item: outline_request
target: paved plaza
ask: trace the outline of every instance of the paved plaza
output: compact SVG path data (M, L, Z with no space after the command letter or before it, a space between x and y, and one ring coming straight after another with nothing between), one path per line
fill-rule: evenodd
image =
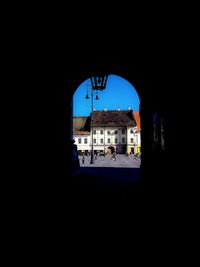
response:
M94 163L90 164L91 160L91 156L85 156L84 165L82 162L82 156L79 156L80 166L80 170L79 174L81 183L86 181L89 182L93 181L96 183L100 182L101 183L111 183L115 182L119 183L123 182L134 183L138 183L140 175L140 171L141 159L135 159L134 155L127 156L119 153L116 157L116 161L113 160L111 155L101 156L97 156L96 161L94 158Z
M105 167L124 168L140 168L141 161L140 157L139 159L135 159L134 155L131 155L127 156L123 154L119 154L117 155L116 156L116 161L113 161L112 157L111 155L101 156L97 156L97 157L96 161L94 158L94 163L92 164L90 164L91 160L91 156L85 156L84 159L84 165L82 161L82 156L79 156L79 160L81 168L82 167Z

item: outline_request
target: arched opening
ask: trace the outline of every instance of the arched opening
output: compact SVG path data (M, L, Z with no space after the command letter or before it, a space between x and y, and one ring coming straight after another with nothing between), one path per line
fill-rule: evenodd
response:
M135 168L139 177L139 187L142 187L142 191L137 192L145 192L148 190L156 190L166 182L162 178L163 173L166 172L169 153L170 148L172 152L171 140L171 136L173 136L169 122L169 115L166 111L168 106L166 102L165 94L160 90L161 86L160 80L156 80L146 75L140 70L137 71L134 62L127 64L110 64L108 63L105 65L89 63L78 66L73 72L70 82L66 88L66 84L64 88L65 92L69 87L70 95L69 99L66 96L66 106L65 117L66 127L65 132L66 140L65 153L67 154L67 158L71 159L73 151L71 143L73 139L73 96L79 86L96 73L104 69L108 73L113 73L125 79L131 83L137 91L140 101L139 111L141 120L141 151L140 168ZM99 180L92 174L94 165L90 165L83 179L70 171L74 166L73 162L66 161L65 168L67 175L70 170L69 179L65 179L72 183L74 190L79 187L85 198L85 192L82 185L85 185L84 189L92 188L90 191L93 195L94 189L93 185L95 184L97 190L102 183L102 178L106 181L108 177L105 167L98 169ZM122 175L130 170L128 168L124 168L120 173L119 168L113 169ZM109 164L114 164L118 162L111 161L110 159ZM121 191L124 180L122 182L119 186ZM84 97L80 100L82 101L85 96L86 91L84 89ZM135 147L130 145L130 151ZM96 184L96 180L100 181L98 185ZM132 175L129 175L130 179L132 179ZM162 132L162 138L159 137ZM116 178L113 174L113 180ZM132 194L132 188L129 192ZM136 164L139 161L135 160ZM127 188L130 188L129 183Z
M107 153L110 155L114 153L115 152L115 148L111 146L109 146L107 150Z
M77 148L78 160L81 170L87 172L89 167L93 167L93 172L97 168L121 168L122 170L128 168L131 173L131 169L139 169L141 164L141 133L140 110L140 100L139 95L132 83L118 75L110 74L108 77L108 81L105 90L100 92L92 92L89 79L84 80L77 88L74 93L73 100L73 124L72 137ZM115 155L115 159L113 162L109 159ZM92 153L94 153L94 162L92 162ZM137 180L138 178L138 171L137 173ZM123 171L119 174L122 175Z

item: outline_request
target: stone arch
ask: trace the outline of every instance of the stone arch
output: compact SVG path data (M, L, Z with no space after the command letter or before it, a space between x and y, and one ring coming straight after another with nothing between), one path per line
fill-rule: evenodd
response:
M68 120L68 130L66 126L66 135L68 135L69 129L71 129L69 142L70 144L73 137L72 127L73 107L73 96L75 92L82 82L88 79L92 76L96 74L104 73L116 75L127 80L131 84L132 84L136 91L139 97L140 101L140 109L139 107L140 114L142 134L141 135L141 141L142 145L141 150L142 154L141 169L144 168L143 159L145 154L151 154L151 125L150 123L152 114L152 110L156 100L150 95L152 94L151 90L147 90L146 87L145 80L142 78L141 73L136 71L136 67L133 67L133 65L115 64L116 65L110 64L105 65L97 64L99 65L91 64L87 63L85 67L84 63L81 67L80 65L73 71L73 75L69 75L69 77L73 77L69 83L69 92L68 97L66 105L70 106L70 112L66 112L66 120ZM151 157L146 156L145 159L148 159ZM147 160L147 164L151 164ZM72 153L69 151L66 152L69 153ZM70 155L68 154L68 158Z

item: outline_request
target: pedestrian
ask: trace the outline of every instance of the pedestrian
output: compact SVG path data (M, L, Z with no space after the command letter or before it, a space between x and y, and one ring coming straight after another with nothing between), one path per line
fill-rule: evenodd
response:
M137 160L138 160L138 153L134 154L134 159Z
M115 153L113 153L111 159L114 161L116 161L116 158Z
M83 153L82 160L82 164L84 164L85 160L84 154Z

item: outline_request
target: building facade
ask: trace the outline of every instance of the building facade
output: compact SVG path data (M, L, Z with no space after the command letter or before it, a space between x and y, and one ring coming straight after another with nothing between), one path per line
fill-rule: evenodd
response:
M140 130L140 123L139 112L136 113L130 110L113 110L109 111L93 111L92 117L74 117L73 128L73 137L77 146L79 153L86 153L91 151L92 143L92 134L93 136L93 148L95 153L106 154L111 154L115 152L120 154L131 153L135 154L140 152L141 145Z

